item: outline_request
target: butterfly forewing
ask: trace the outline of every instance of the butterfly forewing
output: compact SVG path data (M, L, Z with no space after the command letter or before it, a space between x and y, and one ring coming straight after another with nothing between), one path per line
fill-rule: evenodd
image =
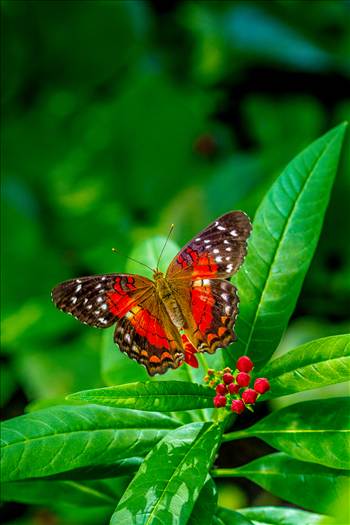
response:
M251 232L251 224L249 219L246 214L240 211L233 211L222 216L212 223L189 242L184 247L173 260L168 268L167 275L168 279L225 278L232 276L238 269L242 263L246 254L247 248L246 242Z
M131 304L142 295L150 291L153 285L152 281L140 276L134 276L127 274L108 274L102 275L91 276L74 279L64 282L55 287L52 292L52 299L56 306L63 311L72 315L82 322L91 326L103 328L110 326L117 320L116 312L120 313L127 312Z

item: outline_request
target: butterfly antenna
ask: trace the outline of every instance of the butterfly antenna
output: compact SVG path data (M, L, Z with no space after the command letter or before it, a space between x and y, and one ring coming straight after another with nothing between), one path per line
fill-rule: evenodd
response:
M158 258L156 270L158 271L160 261L163 254L166 246L173 230L174 228L174 224L171 224L170 229L165 242L163 246L159 256Z
M112 248L112 252L123 256L130 260L139 264L147 268L153 272L154 272L154 269L153 269L149 266L146 264L131 257L126 255L115 248Z

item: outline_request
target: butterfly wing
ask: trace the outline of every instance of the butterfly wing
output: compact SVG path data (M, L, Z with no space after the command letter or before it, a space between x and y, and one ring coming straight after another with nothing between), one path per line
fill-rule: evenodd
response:
M247 249L246 241L251 231L251 224L247 215L239 211L235 211L224 215L212 223L187 244L183 248L170 264L167 275L172 287L174 295L188 323L187 329L189 338L198 351L212 353L219 347L225 347L236 339L233 328L238 311L239 301L236 288L226 279L234 274L243 262Z
M91 326L102 328L109 327L116 322L116 327L114 339L121 351L125 353L145 366L149 374L164 373L169 367L176 368L181 364L183 357L181 341L165 314L155 291L154 282L142 276L127 274L107 274L73 279L60 284L53 289L52 294L53 301L58 308L75 317L82 322Z
M179 253L170 264L167 273L167 279L184 279L189 278L192 280L199 278L203 279L210 278L227 278L232 276L238 269L242 263L246 254L247 248L246 242L251 232L251 224L247 215L240 211L233 211L222 216L212 223L199 234L185 245Z
M159 300L157 295L152 293L144 296L138 303L134 305L128 313L118 321L115 331L114 340L122 351L128 354L131 358L144 365L151 376L164 373L170 368L176 368L182 364L184 357L181 340L179 334L165 312L163 304Z

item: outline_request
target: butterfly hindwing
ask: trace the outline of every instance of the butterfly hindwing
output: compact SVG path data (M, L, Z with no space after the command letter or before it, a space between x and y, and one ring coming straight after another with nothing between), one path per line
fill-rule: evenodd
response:
M151 295L142 300L129 311L127 315L120 319L117 323L114 336L114 340L122 351L141 364L145 366L150 375L165 373L168 368L177 368L182 363L184 356L181 341L179 335L162 310L163 306L158 301L156 295Z
M246 242L251 230L251 224L249 219L246 214L240 211L233 211L222 216L212 223L189 242L183 248L170 264L167 273L167 278L172 279L186 279L190 278L193 280L199 278L226 278L232 276L238 269L242 263L246 254L247 248Z

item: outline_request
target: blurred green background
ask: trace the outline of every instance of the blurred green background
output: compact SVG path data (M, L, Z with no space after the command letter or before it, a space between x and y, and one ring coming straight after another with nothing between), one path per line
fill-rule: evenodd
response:
M2 317L1 398L3 418L21 414L29 402L33 408L61 400L70 391L145 378L144 371L114 349L110 331L105 334L81 325L53 308L49 292L57 282L82 275L125 270L126 260L111 253L112 245L128 253L147 238L166 234L171 223L176 223L174 239L180 246L215 217L232 209L243 209L253 218L257 205L269 185L295 154L331 127L350 117L350 4L346 1L175 1L101 0L31 1L1 1L2 38L2 261L1 284ZM350 150L348 136L319 246L281 351L312 338L343 332L349 329L350 281L349 205L350 199ZM5 522L18 524L41 523L104 523L103 518L59 508L55 514L14 505L5 507ZM220 494L239 505L275 503L247 481L239 485L224 487ZM237 459L238 465L256 455L253 440Z

